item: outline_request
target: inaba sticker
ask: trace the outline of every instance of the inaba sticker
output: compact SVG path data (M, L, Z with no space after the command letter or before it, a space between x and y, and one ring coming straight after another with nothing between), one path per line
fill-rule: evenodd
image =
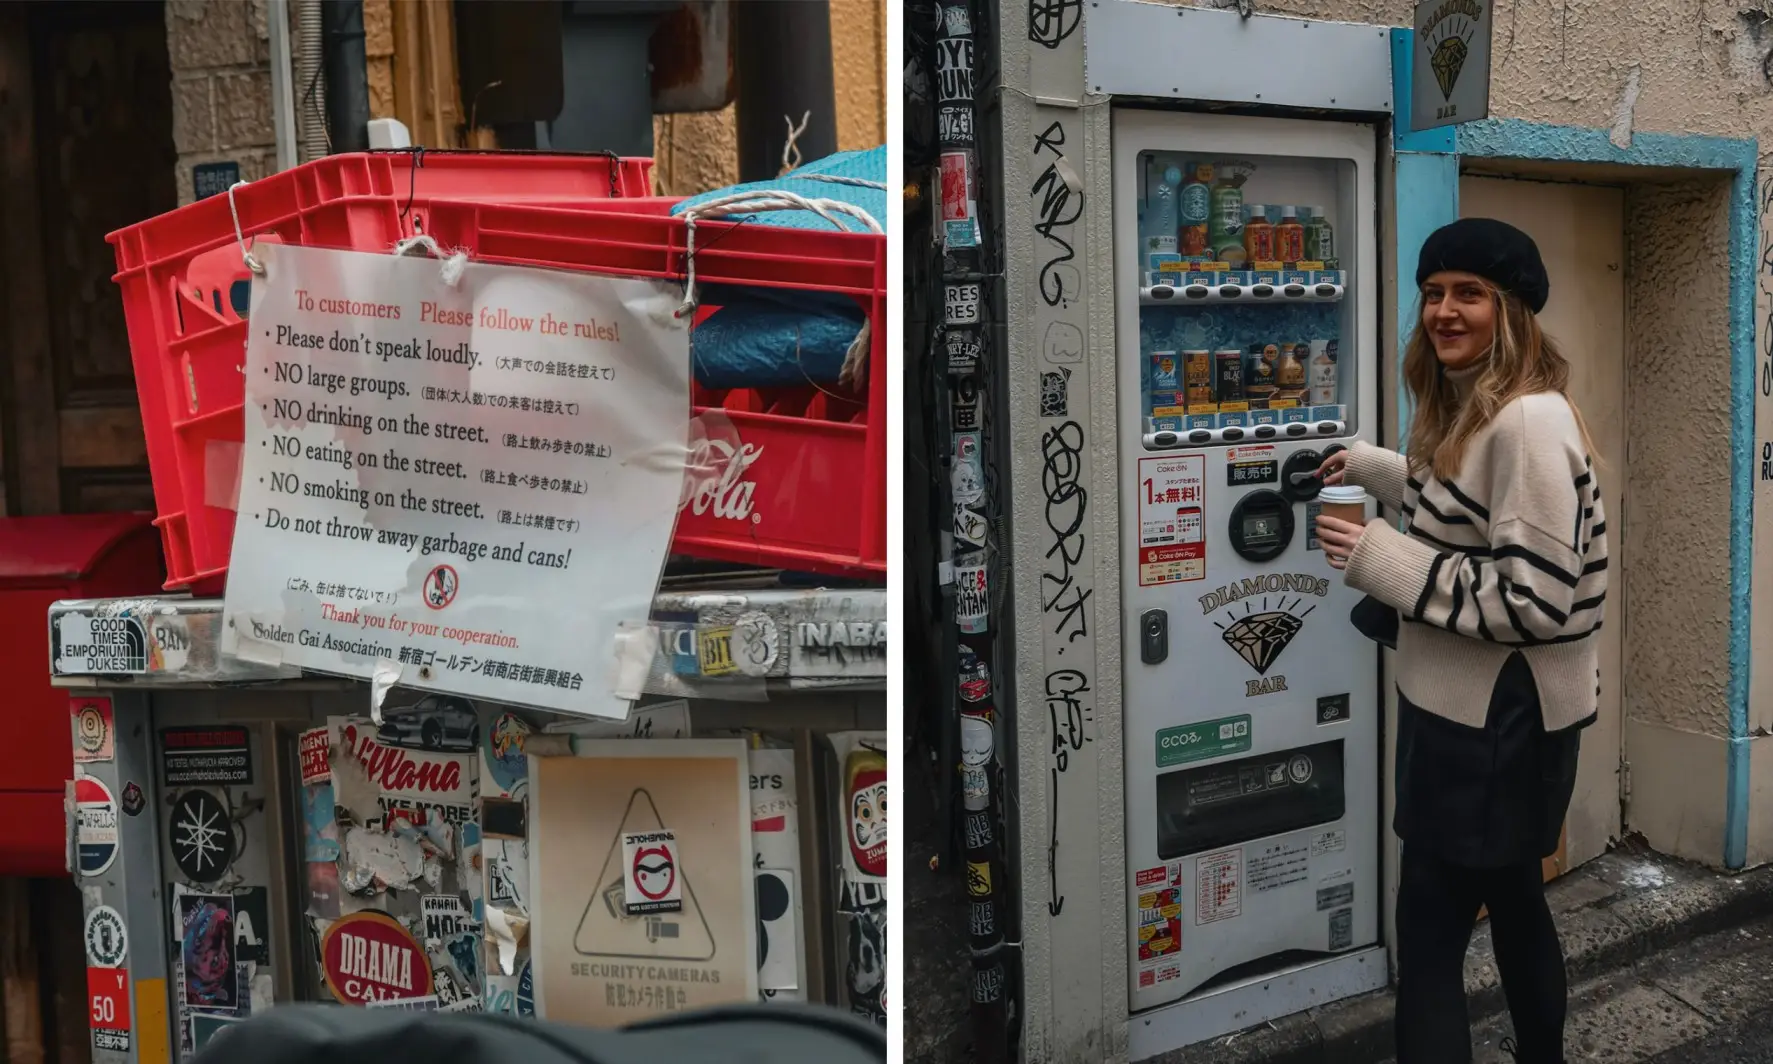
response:
M218 881L236 857L235 839L231 817L222 803L206 790L189 790L180 795L173 807L171 815L171 847L175 863L180 871L193 882L207 884Z
M127 957L127 931L121 915L112 907L101 905L93 908L87 915L85 923L86 958L90 967L103 968L116 968L122 966Z
M660 912L677 912L682 910L682 894L677 845L674 833L668 830L624 833L622 838L624 878L624 908L629 915Z
M989 667L970 646L963 644L959 646L959 689L962 698L970 702L977 702L987 699L991 693L991 685Z

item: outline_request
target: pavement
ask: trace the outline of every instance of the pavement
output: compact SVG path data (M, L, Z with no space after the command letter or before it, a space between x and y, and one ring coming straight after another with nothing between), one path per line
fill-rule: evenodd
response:
M1773 867L1733 877L1659 855L1629 841L1550 885L1547 892L1564 946L1573 989L1565 1049L1571 1062L1682 1064L1773 1061L1773 1027L1755 1015L1773 995ZM1391 1059L1394 994L1382 990L1158 1057L1165 1064L1380 1064ZM1467 958L1466 983L1474 1030L1474 1064L1501 1064L1510 1060L1498 1047L1509 1030L1487 926L1480 925Z
M969 1011L971 967L967 921L967 895L960 869L932 866L931 860L943 852L944 842L935 808L936 790L930 771L913 764L900 798L907 808L894 816L909 827L901 887L905 894L901 928L902 994L905 1002L904 1059L908 1064L959 1064L973 1059Z

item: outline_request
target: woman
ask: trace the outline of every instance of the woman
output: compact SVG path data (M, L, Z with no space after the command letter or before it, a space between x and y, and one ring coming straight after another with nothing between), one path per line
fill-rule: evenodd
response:
M1466 1064L1472 1057L1461 970L1480 907L1488 907L1503 986L1523 1064L1560 1064L1568 992L1563 955L1543 893L1540 858L1555 853L1575 782L1579 731L1596 717L1599 676L1597 646L1607 582L1605 521L1583 420L1566 394L1569 366L1537 323L1550 289L1539 251L1527 235L1497 220L1467 218L1434 232L1422 248L1417 274L1422 313L1407 347L1404 374L1416 403L1405 455L1361 443L1328 459L1319 470L1325 484L1357 484L1407 519L1406 533L1379 518L1363 526L1324 516L1316 521L1324 551L1349 584L1399 612L1395 667L1399 698L1394 829L1403 841L1397 909L1398 985L1397 1064Z

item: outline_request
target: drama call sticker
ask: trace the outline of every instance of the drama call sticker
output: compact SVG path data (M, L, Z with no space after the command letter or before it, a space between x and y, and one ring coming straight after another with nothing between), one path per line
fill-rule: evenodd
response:
M96 907L86 916L85 927L86 954L89 966L95 968L116 968L122 965L127 955L127 933L123 919L115 909L109 906L101 905Z
M119 847L118 804L110 789L101 781L93 777L82 775L75 780L77 866L82 876L97 876L110 868L116 857Z
M114 721L111 699L102 697L83 697L72 699L70 704L75 738L74 759L76 763L109 762L114 756Z
M341 918L328 928L322 943L323 970L326 983L336 997L345 1004L361 1006L373 1001L407 1000L432 994L432 972L407 928L386 914L365 910Z
M681 882L678 872L678 852L674 833L666 830L622 834L623 866L627 871L624 881L624 908L629 915L648 913L682 911Z

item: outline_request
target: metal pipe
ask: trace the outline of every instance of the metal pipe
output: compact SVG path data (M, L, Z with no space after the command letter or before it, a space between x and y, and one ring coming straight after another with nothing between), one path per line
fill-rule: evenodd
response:
M323 26L320 0L293 0L297 5L297 35L295 45L295 88L296 118L300 141L300 162L307 162L328 154L328 144L325 122L325 85L322 76Z
M268 0L267 14L268 34L271 56L271 92L278 171L287 170L297 165L297 140L294 103L289 0Z
M831 155L837 148L829 0L750 0L734 6L734 53L737 58L737 134L740 181L774 178L781 171L790 120L798 127L804 115L809 120L793 141L803 163Z
M336 152L360 152L368 149L367 126L369 115L365 42L361 0L322 0L323 38L323 55L327 93L326 111L331 151Z

